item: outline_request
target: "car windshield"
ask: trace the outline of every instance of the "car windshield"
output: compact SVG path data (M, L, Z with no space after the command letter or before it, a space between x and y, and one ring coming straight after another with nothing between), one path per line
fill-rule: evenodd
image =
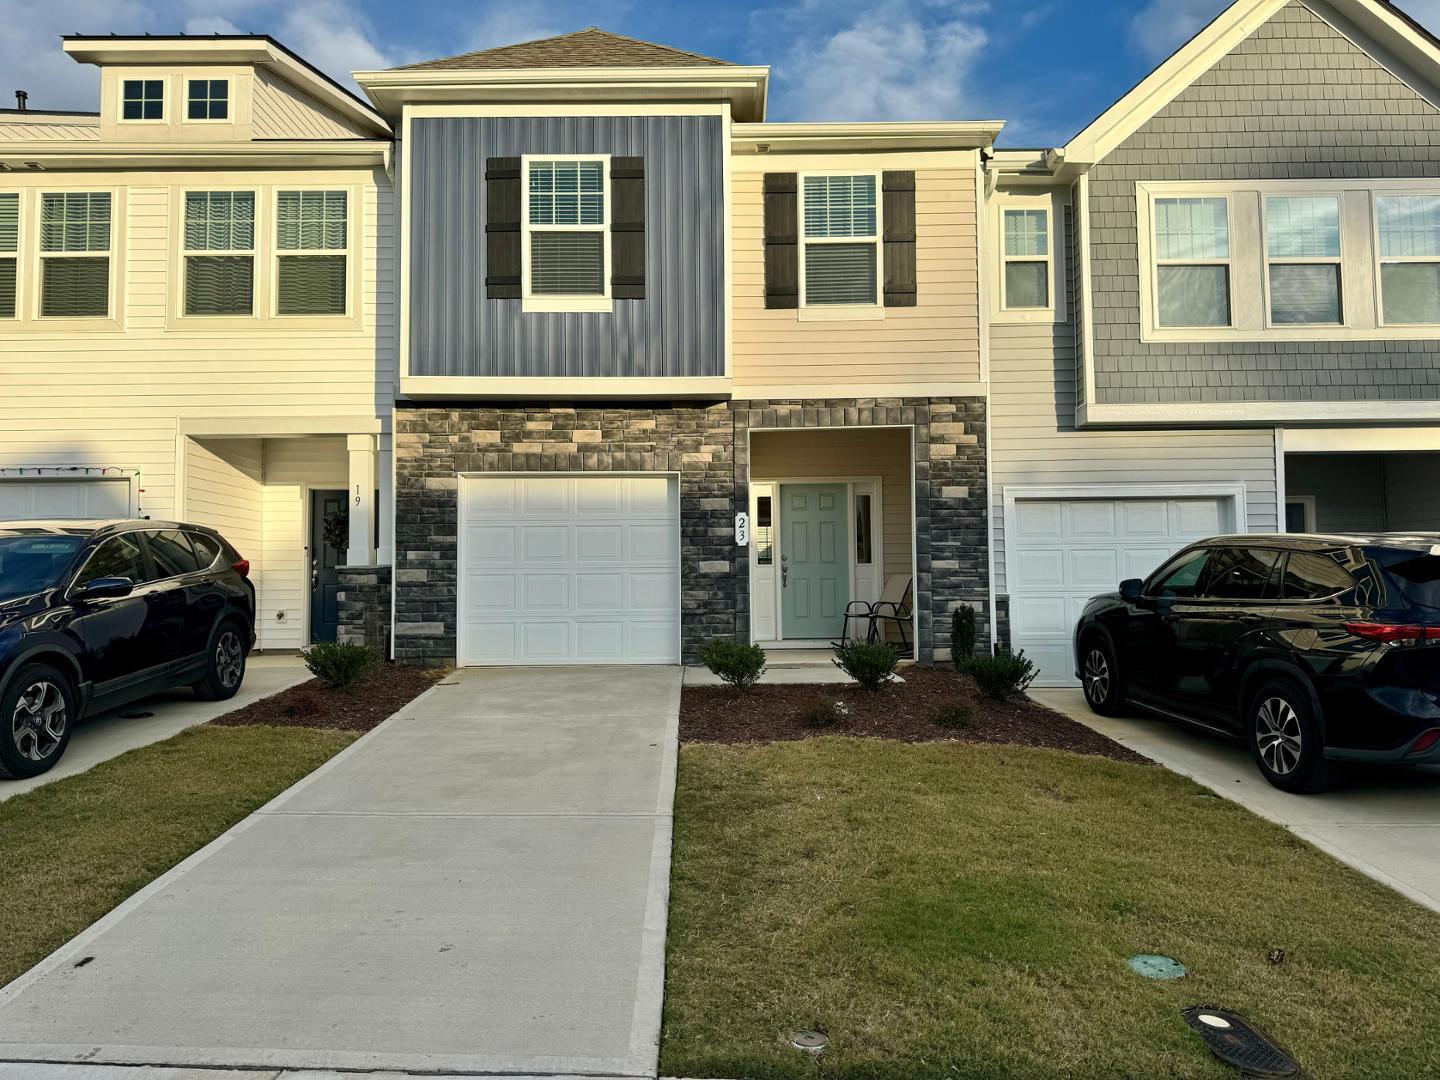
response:
M1390 565L1385 569L1390 579L1411 605L1426 616L1440 619L1440 556L1425 555L1420 557Z
M57 586L75 554L85 542L85 537L78 535L33 534L0 536L0 601L6 601Z

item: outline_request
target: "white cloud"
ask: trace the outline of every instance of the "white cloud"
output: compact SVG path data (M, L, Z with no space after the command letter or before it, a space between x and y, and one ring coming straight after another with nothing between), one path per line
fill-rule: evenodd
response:
M990 39L976 17L988 10L986 3L940 3L933 0L889 0L878 5L838 4L804 0L791 8L766 11L755 16L754 27L772 46L776 37L788 37L796 43L785 58L777 58L775 115L779 119L827 120L948 119L969 115L969 77Z
M1215 18L1226 5L1224 0L1152 0L1131 18L1129 34L1131 45L1152 62L1162 60Z

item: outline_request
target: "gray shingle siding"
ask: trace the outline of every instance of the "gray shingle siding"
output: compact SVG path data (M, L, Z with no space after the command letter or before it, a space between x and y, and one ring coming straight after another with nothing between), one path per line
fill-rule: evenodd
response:
M579 117L422 118L412 121L409 141L411 205L409 372L413 375L544 377L628 376L633 377L719 376L724 374L724 130L719 116ZM597 153L645 158L646 298L616 301L608 313L523 313L521 300L485 299L486 158Z
M1099 404L1273 401L1440 400L1440 342L1395 340L1330 342L1141 343L1135 183L1143 181L1440 177L1440 112L1298 1L1293 0L1094 168L1090 177L1090 266L1093 279L1091 349Z

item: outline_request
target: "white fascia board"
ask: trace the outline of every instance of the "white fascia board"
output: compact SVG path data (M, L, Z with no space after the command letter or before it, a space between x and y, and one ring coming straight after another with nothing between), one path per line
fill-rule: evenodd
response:
M737 153L786 152L828 150L989 149L1004 128L1004 121L981 121L931 122L737 123L732 126L732 145Z
M1440 424L1424 426L1362 426L1286 428L1283 449L1285 454L1304 453L1426 452L1440 451Z
M1434 401L1376 401L1245 402L1215 402L1156 404L1088 404L1077 408L1077 423L1079 427L1128 426L1178 428L1202 426L1266 426L1347 421L1378 425L1413 423L1417 421L1440 421L1440 402ZM1295 433L1287 428L1287 438L1293 438Z
M339 140L287 142L241 142L218 144L65 142L58 140L34 140L0 145L0 168L18 172L35 171L32 162L44 169L88 168L249 167L294 167L387 166L391 149L389 140Z

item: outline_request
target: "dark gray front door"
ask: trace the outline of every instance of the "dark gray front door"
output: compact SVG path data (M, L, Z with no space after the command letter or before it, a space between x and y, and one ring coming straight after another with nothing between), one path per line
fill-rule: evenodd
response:
M313 490L311 494L310 525L311 586L310 613L310 639L312 643L336 640L338 625L338 569L344 557L344 551L325 542L327 520L347 511L347 491L341 490Z

